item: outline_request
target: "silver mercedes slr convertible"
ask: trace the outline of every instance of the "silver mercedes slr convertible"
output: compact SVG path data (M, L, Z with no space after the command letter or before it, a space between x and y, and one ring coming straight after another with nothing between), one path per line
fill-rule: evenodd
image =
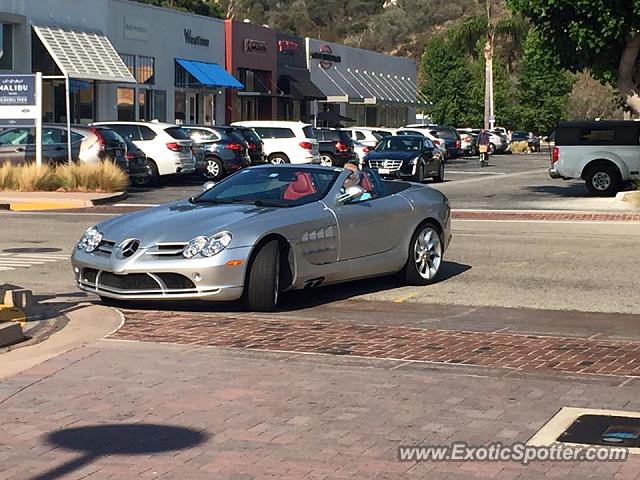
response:
M437 279L450 238L450 209L447 198L439 191L420 184L383 180L372 170L354 171L347 169L309 165L265 165L245 169L227 178L195 197L110 219L87 230L74 248L72 262L79 289L99 295L104 301L205 299L225 301L243 299L251 311L275 310L280 292L396 273L409 285L426 285Z

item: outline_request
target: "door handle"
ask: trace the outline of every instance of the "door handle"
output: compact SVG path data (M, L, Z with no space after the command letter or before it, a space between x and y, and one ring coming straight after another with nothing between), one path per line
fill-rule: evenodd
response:
M17 152L25 152L25 148L21 147L19 147L14 150Z

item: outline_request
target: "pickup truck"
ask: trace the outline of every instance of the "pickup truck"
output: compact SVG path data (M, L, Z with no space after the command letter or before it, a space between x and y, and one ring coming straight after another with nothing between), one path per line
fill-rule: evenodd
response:
M640 178L640 122L632 121L582 121L580 122L560 122L555 131L555 140L549 172L550 178L575 179L584 179L588 191L593 195L602 196L613 196L623 188L624 183Z

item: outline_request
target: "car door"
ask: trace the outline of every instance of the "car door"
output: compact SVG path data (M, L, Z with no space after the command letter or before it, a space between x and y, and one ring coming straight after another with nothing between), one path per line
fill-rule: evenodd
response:
M17 165L27 162L27 150L29 143L33 144L34 140L35 129L27 127L18 127L14 128L10 128L0 132L0 164L7 162Z
M388 193L384 188L384 183L375 180L366 168L362 175L367 175L372 188L370 192L371 198L358 199L345 203L337 203L334 209L338 222L340 240L339 255L339 261L347 260L386 253L396 247L402 239L408 224L413 214L411 205L401 196Z

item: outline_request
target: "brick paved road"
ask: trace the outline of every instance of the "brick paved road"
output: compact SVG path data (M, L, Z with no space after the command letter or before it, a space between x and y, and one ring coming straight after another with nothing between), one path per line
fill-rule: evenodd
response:
M343 357L281 354L215 348L132 342L103 341L91 347L77 349L0 384L0 479L68 478L111 479L153 478L172 479L403 479L517 479L635 479L640 475L640 458L634 457L624 463L577 464L541 463L526 467L503 463L400 463L396 459L398 445L415 443L444 444L460 439L472 444L525 441L563 405L639 410L637 379L620 386L609 379L566 378L476 369L460 366L439 367ZM205 438L202 443L174 451L126 455L141 448L135 438L92 435L69 441L75 447L84 440L90 453L103 444L99 456L77 463L84 453L46 442L49 434L62 435L66 429L112 425L144 424L186 428ZM157 426L158 434L141 442L154 447L171 447L171 439ZM67 473L63 478L40 474L56 469Z
M300 352L426 362L473 365L530 371L599 374L640 377L640 341L607 341L586 338L528 335L494 332L477 332L416 328L394 325L370 325L364 318L357 322L330 321L288 318L277 315L261 316L254 314L148 311L125 311L127 322L113 337L120 339L240 348L270 351Z

